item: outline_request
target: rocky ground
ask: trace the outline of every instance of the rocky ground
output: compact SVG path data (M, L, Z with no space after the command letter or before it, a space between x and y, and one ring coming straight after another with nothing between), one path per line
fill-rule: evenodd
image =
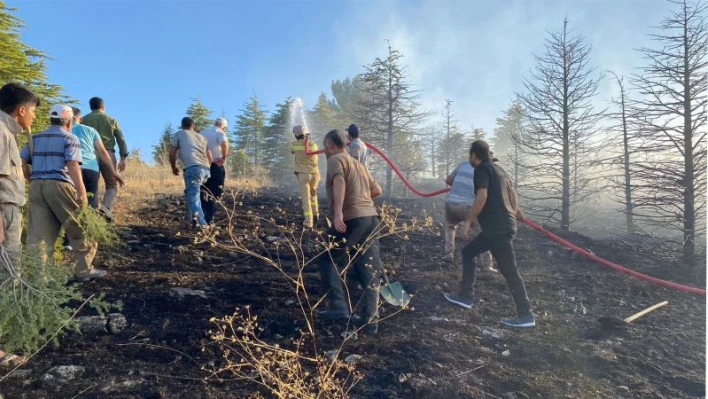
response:
M518 260L537 318L537 329L517 331L502 328L497 320L513 313L513 301L500 274L479 274L476 305L471 311L445 303L442 294L456 286L460 267L439 260L443 240L438 226L409 233L407 239L388 237L382 240L383 264L414 296L410 308L382 322L378 338L362 337L344 347L342 356L361 355L356 364L364 379L350 392L353 398L692 398L705 396L706 297L676 292L622 275L578 257L530 229L521 226L516 243ZM264 327L263 338L288 344L304 324L292 290L280 273L256 258L200 244L195 246L182 230L183 206L178 197L167 197L141 208L139 222L121 226L124 250L101 253L96 263L110 270L109 277L83 285L87 293L105 293L108 300L124 302L123 319L114 314L108 320L92 319L93 330L65 337L58 348L47 348L0 384L0 394L10 398L243 398L259 390L254 384L242 381L213 381L203 367L222 362L209 338L210 318L230 315L236 307L249 305ZM240 228L251 229L258 224L263 239L252 250L265 255L280 233L266 219L273 218L279 225L297 221L299 200L280 188L242 194L234 203ZM595 241L576 234L567 238L601 256L650 273L661 267L639 253L620 252L611 242ZM666 299L669 305L634 322L626 331L599 330L597 319L603 316L625 317ZM439 215L439 204L428 200L413 199L393 201L402 211L400 222L425 215ZM321 351L337 347L337 325L317 323ZM316 269L306 268L305 283L313 296L322 295ZM294 258L281 257L281 262L287 271ZM305 245L304 258L311 256L311 245ZM385 315L396 311L389 304L384 307Z

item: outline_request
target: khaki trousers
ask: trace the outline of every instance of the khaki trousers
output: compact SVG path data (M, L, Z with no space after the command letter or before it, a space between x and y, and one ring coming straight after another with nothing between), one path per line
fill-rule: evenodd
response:
M472 206L467 204L446 203L445 208L446 227L445 232L445 251L446 255L454 255L456 229L457 225L464 221L471 212ZM484 270L492 267L492 254L488 251L474 258L476 263L480 269ZM474 223L470 231L468 239L473 240L481 233L481 229L478 223Z
M72 184L59 180L39 179L31 181L30 188L29 229L28 227L27 245L35 250L40 249L44 243L45 248L42 257L44 262L48 259L53 264L55 244L62 225L65 229L67 236L73 248L76 261L75 271L76 275L85 273L92 269L92 263L98 246L94 243L88 245L85 240L83 232L78 223L77 216L80 210L80 206L76 199L75 189Z
M320 178L319 174L303 173L297 173L298 183L301 196L301 200L304 218L305 219L303 225L306 227L313 227L313 215L319 216L317 193L317 189Z
M6 203L1 206L0 216L4 224L5 240L2 245L5 249L12 260L14 265L17 266L21 258L22 211L21 207L14 204Z

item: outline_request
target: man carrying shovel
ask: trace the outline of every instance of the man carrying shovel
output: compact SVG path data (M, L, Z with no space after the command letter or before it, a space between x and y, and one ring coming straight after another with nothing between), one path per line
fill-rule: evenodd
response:
M371 237L380 222L378 214L372 199L381 194L381 188L363 165L346 153L346 136L338 130L332 130L325 135L323 144L327 160L326 188L329 207L329 218L334 222L327 235L333 237L334 248L320 256L318 263L326 294L328 309L317 313L320 317L332 320L347 320L351 317L350 304L337 266L344 267L343 274L352 264L360 285L364 287L362 318L352 317L352 321L364 324L362 333L374 335L378 332L378 300L380 285L378 274L381 270L378 239Z

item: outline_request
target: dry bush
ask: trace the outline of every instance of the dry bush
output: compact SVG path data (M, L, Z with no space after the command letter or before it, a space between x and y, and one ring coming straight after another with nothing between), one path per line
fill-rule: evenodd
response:
M210 332L210 337L222 355L223 361L209 370L211 374L210 379L221 379L233 377L254 382L271 395L278 398L347 398L350 390L363 378L355 369L354 365L341 361L339 357L345 345L353 340L364 326L354 327L350 319L347 323L347 330L328 357L320 342L316 325L315 311L323 301L310 295L304 280L304 268L316 263L318 256L330 256L330 251L343 243L334 241L332 237L320 233L313 244L300 226L286 226L278 225L275 220L262 218L249 210L242 210L238 198L234 198L233 207L229 208L221 203L223 210L228 216L226 228L209 229L194 237L195 244L207 243L213 247L227 251L257 258L275 270L287 282L296 298L305 326L300 335L287 345L270 343L259 337L262 330L255 315L249 307L237 309L233 315L211 320L217 329ZM339 274L346 284L347 275L357 254L367 249L374 240L387 236L397 236L405 240L408 232L432 226L432 218L427 217L422 221L414 219L406 223L397 222L400 210L384 205L381 211L381 222L371 237L351 255ZM273 229L278 232L277 241L273 235L263 240L265 228ZM353 314L359 307L359 302L354 304L347 290L350 308ZM399 309L378 320L383 322L404 309ZM284 263L283 258L295 259ZM252 397L259 397L260 393L255 393ZM308 248L311 243L314 251Z
M133 223L140 221L135 212L146 204L155 203L160 196L167 195L182 195L185 189L183 175L173 176L170 165L149 165L138 159L130 159L125 171L121 175L126 185L121 189L115 203L113 212L122 222ZM225 191L246 189L252 190L271 185L266 173L260 177L251 179L243 178L235 178L227 177ZM98 196L102 198L105 188L101 182L101 192Z

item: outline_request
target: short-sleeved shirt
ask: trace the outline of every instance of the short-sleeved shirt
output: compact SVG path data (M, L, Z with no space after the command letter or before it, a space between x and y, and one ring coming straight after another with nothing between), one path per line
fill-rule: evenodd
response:
M207 149L207 141L205 137L191 130L179 130L171 137L170 144L173 147L177 148L179 151L179 157L184 169L197 165L203 166L209 168L210 166L206 153Z
M318 163L318 156L314 155L312 156L308 156L305 151L305 139L301 139L293 142L291 146L291 153L294 154L294 172L298 173L319 174ZM312 141L308 141L308 151L311 152L317 151L318 147L316 143Z
M475 198L474 187L474 168L468 160L458 165L449 176L453 181L451 188L448 195L447 202L450 203L466 205L473 205Z
M30 154L29 145L26 145L21 152L21 158L33 166L29 180L37 180L44 179L65 181L69 183L74 184L69 174L66 164L72 161L82 163L81 147L78 138L59 126L51 126L50 128L32 137L33 149L33 153Z
M349 147L349 154L353 157L358 157L359 161L362 165L367 166L367 162L368 148L364 142L364 141L359 138L356 138L350 142Z
M24 179L22 171L20 154L17 142L17 136L22 132L22 128L14 119L4 112L0 110L0 204L13 204L19 206L24 206L26 202L25 194Z
M504 169L486 159L475 168L474 179L475 192L480 189L487 188L487 199L485 205L478 217L479 222L484 233L489 236L508 235L514 235L517 229L514 206L510 197L513 188L512 183L508 175Z
M223 157L221 148L221 144L227 141L226 134L219 129L215 125L201 131L200 134L205 137L209 151L211 152L213 159L219 159Z
M97 130L88 126L81 124L75 124L72 128L72 134L76 136L79 140L81 147L82 163L81 168L98 172L99 168L95 147L97 142L101 141L101 138Z
M345 187L345 191L342 210L344 221L362 217L374 216L378 215L377 211L371 198L371 190L377 184L374 178L363 165L345 152L330 156L327 160L327 165L326 188L329 206L329 218L334 219L334 207L333 184L335 177L340 176L344 177Z
M128 156L128 150L123 133L116 119L115 119L99 110L93 110L92 112L82 118L82 124L92 127L98 131L102 139L104 146L107 151L115 152L115 147L117 142L120 151L120 155L123 159Z

